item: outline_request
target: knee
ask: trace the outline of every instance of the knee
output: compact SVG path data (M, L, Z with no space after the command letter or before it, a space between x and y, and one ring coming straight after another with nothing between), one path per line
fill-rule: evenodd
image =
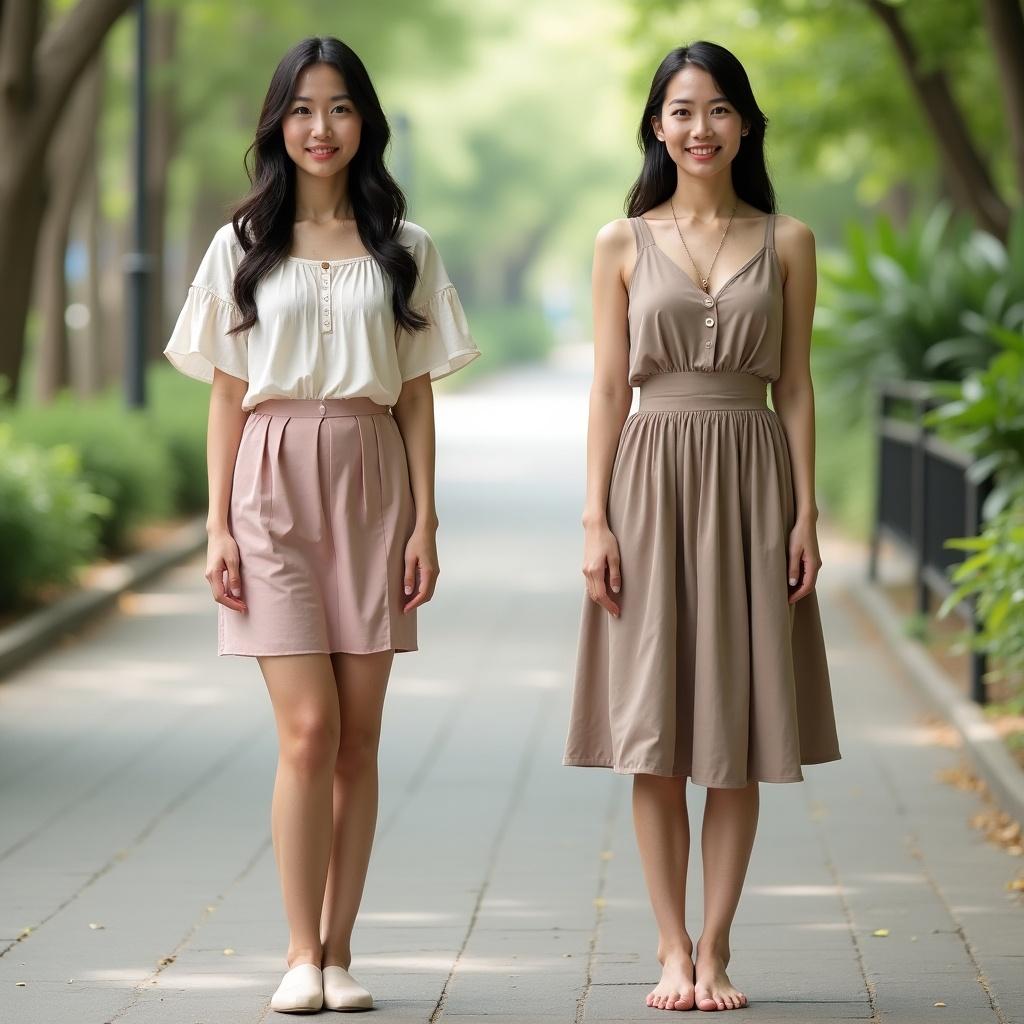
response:
M339 726L328 717L318 714L311 714L291 721L281 744L281 754L294 768L304 773L312 775L328 770L337 755L339 738Z
M379 732L375 730L356 728L343 729L338 748L335 766L335 773L344 778L352 779L361 777L376 770L379 742Z

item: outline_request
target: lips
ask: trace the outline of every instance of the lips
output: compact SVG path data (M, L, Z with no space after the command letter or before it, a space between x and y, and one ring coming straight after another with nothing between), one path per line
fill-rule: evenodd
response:
M687 147L687 151L694 155L703 156L711 155L722 147L718 146L700 146L698 147Z
M307 148L307 151L315 155L321 155L319 156L329 155L337 151L337 147L316 147L314 148Z

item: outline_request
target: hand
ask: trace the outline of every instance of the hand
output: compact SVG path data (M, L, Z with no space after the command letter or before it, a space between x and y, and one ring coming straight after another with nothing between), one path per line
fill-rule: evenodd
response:
M405 557L404 591L407 597L412 596L403 609L403 613L408 613L432 598L439 573L435 534L435 530L425 527L415 529L406 546Z
M240 560L236 543L228 531L218 531L210 534L208 546L207 566L205 576L212 589L214 600L233 610L247 612L246 602L241 597ZM225 589L224 578L225 571L228 575L228 585Z
M812 521L798 519L789 537L788 580L791 591L789 598L790 605L804 597L814 589L821 563L815 526Z
M609 586L613 593L618 593L621 587L621 580L619 550L616 539L607 525L586 527L583 572L586 580L589 597L617 618L620 614L620 608L609 596Z

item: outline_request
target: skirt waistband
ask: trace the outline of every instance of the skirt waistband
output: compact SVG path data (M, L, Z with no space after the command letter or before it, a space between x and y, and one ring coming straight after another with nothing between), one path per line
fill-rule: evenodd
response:
M767 382L756 374L728 371L680 371L654 374L640 384L640 412L722 409L767 409Z
M327 417L388 414L390 407L364 397L350 398L304 399L266 399L256 404L251 411L267 415L279 415L293 417Z

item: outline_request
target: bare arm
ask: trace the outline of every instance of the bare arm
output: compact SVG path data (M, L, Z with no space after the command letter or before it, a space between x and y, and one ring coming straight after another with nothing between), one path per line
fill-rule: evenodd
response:
M628 384L628 355L627 292L623 269L631 264L630 253L635 257L635 243L627 221L619 220L604 226L598 233L595 243L592 283L595 364L590 396L587 442L587 479L585 503L582 522L585 529L584 573L590 596L614 615L620 609L608 596L607 587L618 593L621 578L617 543L608 526L606 510L612 468L621 432L631 404L632 392Z
M778 236L777 246L786 268L781 370L779 378L771 385L773 405L784 427L790 452L796 499L796 520L789 546L789 579L799 581L799 589L789 595L791 604L813 589L821 562L816 535L817 508L814 493L815 429L815 409L810 367L810 349L817 280L815 240L812 231L800 221L786 217Z
M438 523L435 501L435 430L433 395L429 374L423 374L405 382L392 410L404 442L409 468L410 481L416 512L414 531L407 545L405 557L405 592L407 596L416 593L403 609L407 612L431 599L434 591L439 570L436 548L436 534ZM416 587L417 570L420 582Z
M232 596L239 595L241 585L237 547L228 530L228 516L235 463L243 428L249 413L240 407L248 386L246 381L228 374L215 367L210 397L207 433L207 463L209 494L209 506L207 519L208 553L206 576L217 602L238 611L246 611L245 602ZM227 593L224 586L223 574L226 569L229 575Z

